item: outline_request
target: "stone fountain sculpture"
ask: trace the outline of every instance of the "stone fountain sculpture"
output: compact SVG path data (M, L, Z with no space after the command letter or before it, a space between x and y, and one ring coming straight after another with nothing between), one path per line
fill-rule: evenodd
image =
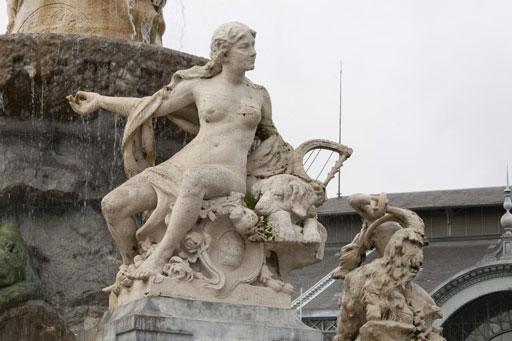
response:
M338 319L336 341L377 341L444 340L440 331L432 325L433 321L441 317L440 309L426 292L412 281L422 266L423 258L422 248L426 243L424 235L424 224L421 218L412 211L387 205L386 195L374 196L362 194L355 194L349 197L349 203L363 218L363 227L351 243L341 249L341 262L333 277L344 279L344 288L340 301L340 312ZM376 249L379 257L368 264L362 265L367 251Z
M158 45L162 45L162 37L165 27L162 11L166 0L95 0L91 1L71 0L7 0L7 12L9 20L7 29L7 33L50 33L75 34L106 37L137 41Z
M245 78L245 73L254 68L256 53L254 47L256 33L244 24L233 22L220 26L213 34L210 59L205 65L177 71L169 84L151 96L143 98L108 97L81 91L67 98L73 110L86 117L100 108L127 117L122 144L125 173L130 179L103 198L102 208L107 224L123 260L114 284L104 289L110 294L110 309L121 308L143 298L161 296L172 298L278 308L289 310L292 287L287 281L288 272L322 260L326 229L317 221L316 208L325 201L325 187L352 152L350 148L325 140L309 141L294 149L281 138L273 124L269 93L262 87ZM155 139L153 129L153 118L164 116L194 137L188 144L166 161L155 166ZM303 158L306 153L317 148L331 150L340 156L324 182L309 178L303 167ZM136 226L133 215L140 215L142 226Z

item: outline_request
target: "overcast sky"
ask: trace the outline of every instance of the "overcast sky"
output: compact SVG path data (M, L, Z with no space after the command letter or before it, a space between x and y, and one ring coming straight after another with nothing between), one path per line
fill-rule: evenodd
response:
M165 12L167 27L163 46L207 57L211 34L218 25L233 20L244 22L258 32L256 46L258 53L255 70L248 75L254 82L264 85L272 97L275 123L285 139L295 146L308 139L321 138L338 140L339 64L343 63L342 142L354 149L354 153L342 169L342 193L365 192L397 192L494 186L504 186L506 163L512 163L512 0L432 0L428 1L408 0L308 0L169 0ZM0 26L5 29L7 20L4 9L0 14ZM334 181L328 192L332 196L337 192Z

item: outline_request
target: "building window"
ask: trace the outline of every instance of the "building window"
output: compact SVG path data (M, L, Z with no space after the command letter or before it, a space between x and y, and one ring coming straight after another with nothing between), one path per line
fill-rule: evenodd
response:
M336 318L303 318L303 322L308 326L315 329L321 330L323 334L323 341L331 341L336 334Z
M447 320L443 325L443 336L449 341L507 341L512 340L512 291L503 291L486 295L478 298L464 305L451 316Z

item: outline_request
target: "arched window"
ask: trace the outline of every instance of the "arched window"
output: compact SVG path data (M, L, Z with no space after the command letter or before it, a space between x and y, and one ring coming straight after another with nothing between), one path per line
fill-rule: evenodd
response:
M512 340L512 331L508 331L501 334L497 335L496 336L491 338L490 341L508 341Z
M443 336L449 341L508 341L512 340L512 291L501 291L480 297L464 305L451 316L447 320L443 325Z

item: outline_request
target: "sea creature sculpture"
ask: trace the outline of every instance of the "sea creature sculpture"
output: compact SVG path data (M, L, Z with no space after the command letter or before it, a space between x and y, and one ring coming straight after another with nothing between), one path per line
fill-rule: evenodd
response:
M335 276L344 278L344 289L339 302L340 310L335 341L392 341L428 340L437 341L444 340L439 330L432 326L433 321L441 317L440 309L426 292L412 281L423 265L422 247L426 245L423 221L417 214L409 210L388 206L386 195L374 196L357 194L350 197L349 201L356 211L360 213L363 219L363 228L350 244L342 248L341 263ZM361 265L365 254L374 247L377 251L380 257L365 265Z
M0 311L4 311L7 309L31 299L39 298L41 294L40 289L40 285L30 264L26 247L17 226L13 224L0 224Z

